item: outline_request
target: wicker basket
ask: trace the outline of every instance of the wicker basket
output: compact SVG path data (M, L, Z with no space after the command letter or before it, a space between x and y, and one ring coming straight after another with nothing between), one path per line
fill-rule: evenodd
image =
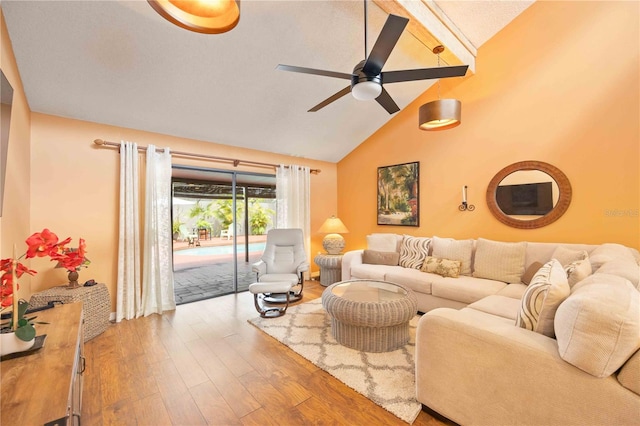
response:
M84 313L84 341L86 342L105 331L110 324L109 320L110 314L110 296L107 288L105 284L97 284L93 286L70 289L65 286L53 287L33 295L29 302L29 307L38 307L45 306L50 302L57 302L67 303L82 302Z

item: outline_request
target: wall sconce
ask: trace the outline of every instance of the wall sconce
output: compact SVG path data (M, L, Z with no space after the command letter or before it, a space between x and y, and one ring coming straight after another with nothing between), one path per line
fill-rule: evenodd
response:
M440 99L440 78L437 83L438 95L438 99L427 103L423 105L419 108L419 128L422 130L431 131L451 129L461 124L461 102L456 99ZM437 55L438 61L438 68L440 65L440 55L444 50L444 46L440 45L433 48L433 53Z
M320 233L327 233L323 240L323 247L327 252L328 254L337 255L341 253L344 248L345 244L344 238L340 234L349 232L348 230L341 220L335 216L332 216L326 220L318 231Z
M465 184L462 188L462 202L459 206L459 210L462 211L474 211L476 207L472 204L468 204L467 199L467 187Z
M240 0L147 0L153 9L164 18L174 24L182 28L199 33L212 34L217 34L226 32L232 29L238 24L240 16Z

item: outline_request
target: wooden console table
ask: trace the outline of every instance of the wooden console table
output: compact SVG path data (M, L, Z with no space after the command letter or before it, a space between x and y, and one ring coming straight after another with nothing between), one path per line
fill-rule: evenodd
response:
M81 303L71 303L35 313L38 321L48 322L50 324L36 324L37 335L47 334L44 347L28 355L0 362L0 423L4 425L79 425L82 399L82 376L85 365L83 351L83 311Z

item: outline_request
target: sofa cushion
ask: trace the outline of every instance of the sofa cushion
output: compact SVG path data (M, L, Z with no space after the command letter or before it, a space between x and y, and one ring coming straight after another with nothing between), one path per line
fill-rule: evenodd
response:
M512 320L516 320L520 305L520 301L516 299L499 295L492 295L483 298L469 305L468 308L474 309L483 312Z
M432 295L442 298L469 304L477 301L487 296L495 294L508 285L503 282L465 276L455 278L441 277L437 275L428 274L433 277L431 288Z
M555 327L560 357L568 362L595 377L607 377L620 368L640 346L640 294L629 281L622 277L606 274L594 274L574 286L570 295L557 310L555 321Z
M445 277L455 278L459 277L460 273L461 265L461 261L437 258L432 256L427 256L424 261L422 266L420 270L423 272L432 273Z
M606 243L597 247L590 253L589 258L592 265L593 273L597 272L600 267L607 262L616 259L627 260L633 263L637 263L631 250L623 245L612 243Z
M351 266L351 277L354 279L365 279L380 280L384 280L387 273L393 270L393 268L400 268L397 266L377 265L365 264L356 264Z
M371 234L366 236L367 244L367 248L370 250L386 252L397 252L397 244L398 244L397 240L398 238L396 234L390 233L379 233L375 234Z
M432 239L432 247L433 245L432 255L436 257L449 259L452 260L458 260L462 262L460 275L471 275L471 267L474 241L470 239L464 240L456 240L452 238L442 238L435 236Z
M417 292L427 294L431 294L431 284L432 280L440 278L438 275L425 273L415 269L409 268L403 268L398 266L388 271L385 275L385 281L401 284Z
M639 395L640 395L640 349L622 366L617 376L619 382L626 388Z
M390 252L379 251L371 250L364 250L363 253L362 262L365 264L383 265L396 266L398 265L399 257L399 253L394 251Z
M556 260L552 259L543 266L534 277L532 281L526 289L521 301L521 308L517 315L516 324L517 326L543 334L550 337L554 337L554 318L557 308L570 295L570 289L565 271L561 264Z
M519 302L526 291L527 285L520 283L512 283L507 285L496 294L498 295L505 296L510 298L517 299Z
M583 259L572 262L565 266L565 272L566 270L569 286L572 288L576 284L592 274L592 269L591 264L588 258Z
M424 237L416 237L405 235L401 245L400 252L399 265L406 268L420 269L426 256L428 255L431 239Z
M544 264L538 261L534 262L526 268L522 276L521 281L524 285L529 285L531 281L535 275L538 271Z
M588 253L584 250L576 250L568 248L564 246L558 246L554 251L551 257L559 261L564 268L573 262L586 259L588 257Z
M473 276L476 277L496 280L508 283L520 283L524 270L526 247L526 242L511 243L495 241L479 238L476 243L476 247Z
M628 260L622 259L613 259L603 264L597 271L598 273L602 273L621 276L629 280L636 288L640 290L640 266Z

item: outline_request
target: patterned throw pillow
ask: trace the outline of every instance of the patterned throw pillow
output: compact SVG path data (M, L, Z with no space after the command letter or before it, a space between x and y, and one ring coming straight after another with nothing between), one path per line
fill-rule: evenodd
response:
M565 271L561 264L556 259L552 259L541 268L527 287L521 301L521 308L517 315L516 326L531 330L550 337L555 337L554 326L554 319L556 311L560 305L570 294L570 289Z
M405 235L401 245L400 254L399 265L406 268L420 269L428 253L431 239L424 237L416 237Z
M453 260L437 258L428 255L425 259L421 269L422 272L434 273L444 277L459 278L462 262Z

